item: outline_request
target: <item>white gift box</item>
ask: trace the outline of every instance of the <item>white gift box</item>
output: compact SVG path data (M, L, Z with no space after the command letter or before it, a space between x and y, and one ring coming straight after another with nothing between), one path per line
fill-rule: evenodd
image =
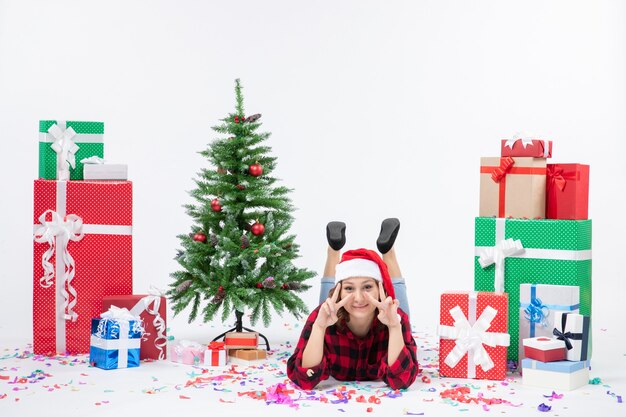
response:
M590 329L590 317L574 313L557 312L554 317L553 334L565 342L567 350L567 361L584 361L590 359L588 353Z
M227 355L226 350L222 348L223 349L206 349L204 355L204 366L225 366L227 362Z
M127 169L128 168L126 164L88 164L84 164L84 180L127 180L128 176Z
M554 317L557 312L578 312L580 300L580 288L577 286L569 286L538 284L520 284L519 332L519 356L520 360L525 357L522 339L532 338L542 336L549 337L553 336L553 325Z
M554 390L573 390L588 384L589 378L589 361L582 361L574 362L572 361L542 362L526 358L522 360L522 383L525 385L547 388Z

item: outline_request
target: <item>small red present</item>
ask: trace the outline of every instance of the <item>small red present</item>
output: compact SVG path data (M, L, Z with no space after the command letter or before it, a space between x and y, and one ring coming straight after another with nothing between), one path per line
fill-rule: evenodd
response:
M507 348L510 342L510 336L507 332L508 320L508 297L506 293L477 292L447 292L441 295L441 304L439 334L440 338L439 367L440 375L447 377L498 380L505 380L507 367Z
M589 171L590 169L589 165L572 163L570 164L547 164L546 205L546 218L550 219L573 220L588 220Z
M102 311L106 311L113 305L122 308L126 308L135 316L140 317L143 325L144 331L141 344L140 359L154 359L152 360L166 359L166 347L167 341L166 330L167 326L166 309L166 298L156 291L152 294L136 295L117 295L104 297L102 300Z
M226 365L227 361L227 357L224 342L214 341L210 342L204 355L204 366L222 366Z
M230 332L226 334L224 340L226 349L256 349L258 345L258 332Z
M567 355L566 354L567 350L564 342L555 338L539 337L532 338L523 339L524 355L527 358L544 362L549 362L565 360Z
M504 157L510 156L511 157L524 157L547 158L551 158L552 148L552 141L537 139L533 139L526 137L519 137L519 136L512 139L503 139L501 142L501 156Z
M34 181L34 235L33 330L34 354L70 353L74 354L90 352L91 319L100 315L102 298L107 295L132 293L132 183L128 181L60 181L39 179Z

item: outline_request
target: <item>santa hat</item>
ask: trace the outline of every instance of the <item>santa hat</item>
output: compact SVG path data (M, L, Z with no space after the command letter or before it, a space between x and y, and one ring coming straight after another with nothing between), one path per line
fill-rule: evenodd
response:
M372 278L378 281L382 281L384 289L387 295L395 299L395 294L387 266L377 253L371 250L365 249L356 249L344 252L340 262L336 267L336 272L335 276L338 281L352 277L367 277Z

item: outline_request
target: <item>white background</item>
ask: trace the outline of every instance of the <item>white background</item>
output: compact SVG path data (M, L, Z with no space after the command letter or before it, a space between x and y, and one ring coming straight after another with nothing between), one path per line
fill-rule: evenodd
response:
M438 321L440 292L473 288L473 221L478 212L479 157L499 155L499 140L522 130L554 141L553 161L591 164L590 216L593 220L593 294L595 332L605 328L624 344L626 337L617 335L625 292L623 269L626 201L624 192L626 147L625 4L618 1L320 1L310 2L262 1L215 2L203 1L0 1L0 122L2 139L0 195L0 344L31 341L32 245L32 182L37 176L37 128L39 119L101 120L105 122L105 155L109 161L128 163L130 179L134 182L134 292L145 293L151 284L166 288L177 265L173 260L178 244L176 234L189 232L191 223L183 208L197 172L208 164L198 153L215 137L210 128L234 108L234 78L242 78L247 114L262 112L263 130L273 132L268 142L279 162L275 175L295 191L290 195L297 209L293 229L302 250L297 264L321 272L326 251L325 224L332 219L347 222L348 247L374 247L381 219L394 216L403 221L396 247L409 288L414 327L434 327ZM175 333L207 338L215 335L193 334L184 315L169 321ZM317 277L311 291L303 296L312 309L317 304ZM281 325L289 317L275 319Z

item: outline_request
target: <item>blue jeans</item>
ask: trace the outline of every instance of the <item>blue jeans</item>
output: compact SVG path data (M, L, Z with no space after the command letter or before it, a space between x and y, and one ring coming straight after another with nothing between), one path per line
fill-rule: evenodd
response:
M406 294L406 287L404 278L400 277L398 278L392 278L392 282L394 289L396 298L399 302L399 307L410 317L410 312L407 295ZM335 277L323 277L321 280L320 294L319 299L319 304L322 304L328 297L329 292L335 285Z

